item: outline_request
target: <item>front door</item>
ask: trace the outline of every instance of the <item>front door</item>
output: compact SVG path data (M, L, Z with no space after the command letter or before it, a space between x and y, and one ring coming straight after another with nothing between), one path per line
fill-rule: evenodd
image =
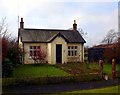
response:
M56 44L56 63L62 63L62 44Z

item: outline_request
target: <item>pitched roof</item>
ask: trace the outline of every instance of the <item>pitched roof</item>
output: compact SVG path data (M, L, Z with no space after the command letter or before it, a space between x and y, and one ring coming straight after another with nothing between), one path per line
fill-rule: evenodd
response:
M19 29L19 33L21 34L19 34L21 38L22 43L23 42L49 42L53 40L56 36L60 36L64 38L67 42L72 43L85 43L85 41L78 31L69 30L65 30L51 29L33 29L26 28L22 29Z

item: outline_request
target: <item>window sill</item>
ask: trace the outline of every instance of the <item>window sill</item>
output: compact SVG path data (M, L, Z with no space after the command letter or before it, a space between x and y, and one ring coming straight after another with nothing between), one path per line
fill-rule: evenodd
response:
M80 57L78 56L67 56L70 57Z

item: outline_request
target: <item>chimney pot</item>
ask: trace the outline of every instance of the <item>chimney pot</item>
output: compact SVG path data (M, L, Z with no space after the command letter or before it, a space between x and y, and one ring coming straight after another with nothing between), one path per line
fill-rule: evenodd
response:
M76 20L74 20L73 29L75 32L77 29L77 27Z
M23 22L23 18L21 18L21 22Z
M22 30L24 27L24 25L23 18L21 18L20 27Z
M76 24L76 20L74 20L74 24Z

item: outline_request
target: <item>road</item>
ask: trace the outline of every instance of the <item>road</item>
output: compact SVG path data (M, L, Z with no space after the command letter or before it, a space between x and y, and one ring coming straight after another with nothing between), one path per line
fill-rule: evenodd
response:
M119 84L120 86L120 79L118 80L110 80L106 81L104 80L102 81L88 82L72 83L70 84L50 84L46 85L34 86L15 86L3 87L3 94L15 94L13 93L18 94L22 94L22 95L24 94L35 93L33 94L37 93L35 94L40 93L40 94L53 93L57 93L70 91L81 90L90 89L99 88L111 86L117 85Z

